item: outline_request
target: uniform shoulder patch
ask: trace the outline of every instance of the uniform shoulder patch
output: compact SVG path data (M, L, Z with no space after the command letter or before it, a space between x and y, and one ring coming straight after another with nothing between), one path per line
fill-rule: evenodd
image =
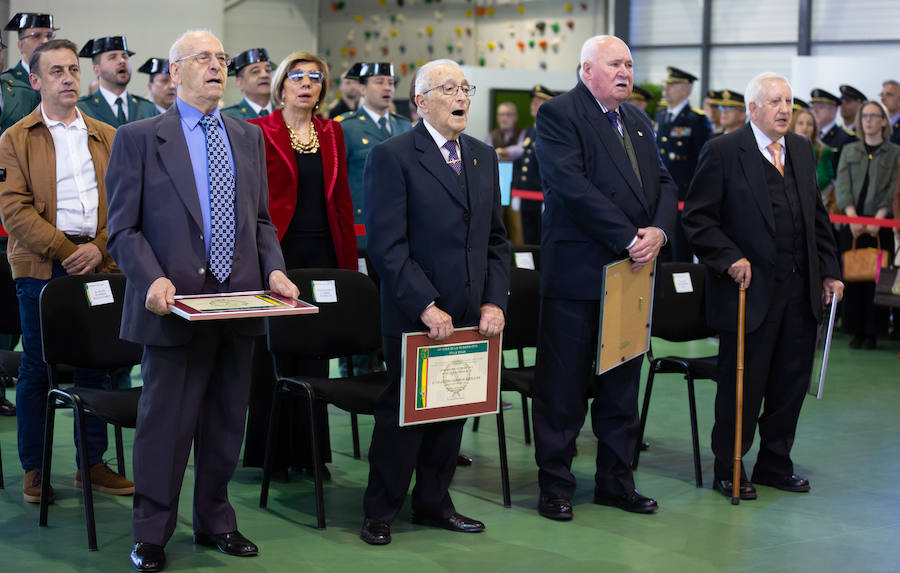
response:
M704 110L692 107L691 109L697 114L700 115L706 115Z
M339 115L332 119L339 123L343 122L346 118L343 113Z

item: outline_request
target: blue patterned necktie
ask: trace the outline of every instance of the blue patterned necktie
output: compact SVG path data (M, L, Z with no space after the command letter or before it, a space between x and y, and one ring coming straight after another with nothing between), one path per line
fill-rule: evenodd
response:
M619 113L615 110L610 110L605 113L606 117L610 122L615 130L620 134L618 135L623 135L623 134L619 126Z
M199 123L205 131L207 148L211 239L209 253L209 267L214 277L221 283L229 277L232 267L235 233L234 180L229 161L226 145L219 131L217 118L210 114L202 117Z
M443 147L448 151L449 155L447 162L453 169L457 175L461 174L462 167L461 162L458 156L455 141L448 140L444 143Z

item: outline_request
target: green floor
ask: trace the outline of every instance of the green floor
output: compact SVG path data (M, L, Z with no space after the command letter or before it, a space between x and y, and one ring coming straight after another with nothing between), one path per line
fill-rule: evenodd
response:
M594 439L589 429L583 430L574 469L579 482L573 522L557 524L536 514L536 475L532 447L524 445L519 396L506 395L516 406L506 412L513 508L502 508L495 423L488 417L477 434L467 426L462 449L474 457L475 465L458 470L451 493L459 511L484 521L489 529L482 535L465 535L410 525L406 506L393 527L393 544L383 548L369 547L358 539L362 496L368 468L365 460L353 460L347 414L331 412L334 480L326 486L327 531L315 530L311 480L296 477L290 484L273 484L268 510L258 509L260 470L239 468L229 492L243 533L261 545L259 558L238 559L190 544L192 473L186 475L179 527L168 546L169 570L213 571L228 567L235 571L499 572L630 571L853 571L900 571L900 436L900 366L898 342L885 342L879 351L850 351L845 337L837 335L824 400L806 400L793 453L798 472L812 480L812 493L796 495L760 486L759 499L734 506L711 489L712 457L708 446L715 386L709 381L697 384L705 489L694 488L687 403L684 383L674 376L659 379L654 392L647 432L652 448L643 454L636 477L640 491L658 498L662 508L656 516L635 515L591 503ZM38 506L22 502L21 473L16 455L14 418L0 418L0 434L6 490L0 490L0 569L4 571L129 571L131 498L96 497L100 552L88 553L80 492L73 487L74 457L69 414L59 414L52 479L58 501L51 507L49 528L38 528ZM690 350L695 356L715 351L710 343L693 343ZM362 420L363 443L367 444L372 420ZM657 354L677 348L656 342Z

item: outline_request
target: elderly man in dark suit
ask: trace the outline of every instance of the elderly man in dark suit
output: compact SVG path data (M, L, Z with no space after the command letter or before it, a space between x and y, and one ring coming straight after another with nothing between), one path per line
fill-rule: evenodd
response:
M794 474L790 454L800 410L811 373L817 323L822 317L822 303L843 292L837 255L828 217L816 185L816 164L809 140L789 131L793 103L791 88L785 77L766 72L750 80L745 95L751 122L738 131L718 137L704 149L686 201L683 222L694 251L711 272L707 303L710 326L721 331L719 352L720 376L718 380L712 446L715 456L715 489L731 498L734 449L738 287L742 282L747 289L747 301L742 440L742 456L750 449L758 422L761 444L751 481L793 492L810 491L809 481ZM756 490L741 470L740 499L756 499ZM759 414L764 399L766 408Z
M505 326L504 309L508 298L510 249L501 218L497 156L491 147L462 133L466 126L470 97L474 91L459 66L451 60L435 60L419 69L415 84L415 100L422 120L415 128L374 147L368 155L364 179L369 255L381 279L383 345L390 384L379 400L370 452L370 475L364 501L365 520L360 536L365 542L381 546L390 542L390 525L403 505L414 469L417 477L412 496L412 522L463 532L483 532L484 524L455 512L448 490L456 465L464 419L399 428L401 341L402 333L426 331L437 342L450 336L454 327L477 326L486 338L499 334Z
M228 500L227 485L235 469L242 440L250 383L252 339L265 331L261 319L190 323L170 314L175 294L217 293L268 288L285 296L297 297L297 287L287 279L276 233L268 213L264 142L259 128L219 113L216 105L225 87L227 59L219 39L205 31L191 31L179 38L170 49L170 73L177 87L177 103L163 115L118 128L106 177L109 199L109 250L128 278L121 337L145 345L142 364L143 388L134 443L133 566L140 571L159 571L165 566L164 547L176 527L179 494L188 456L193 442L195 473L193 525L195 544L214 546L224 553L242 556L257 555L258 548L238 532L235 514Z
M585 394L593 396L592 423L598 442L594 503L617 506L629 512L650 513L657 511L657 501L637 493L630 465L638 431L637 399L642 358L635 358L600 376L594 375L593 363L597 341L603 284L603 266L630 257L633 270L653 263L675 224L677 187L660 160L649 117L627 101L633 88L632 58L627 44L613 36L599 36L588 39L582 46L580 80L574 89L545 103L537 117L536 146L544 189L541 284L542 301L535 377L533 419L540 492L539 513L549 519L570 520L573 515L571 500L576 484L570 468L577 438L585 419Z

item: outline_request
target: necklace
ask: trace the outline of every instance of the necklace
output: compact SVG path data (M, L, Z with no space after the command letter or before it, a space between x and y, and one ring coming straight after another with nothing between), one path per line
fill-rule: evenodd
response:
M288 129L292 148L296 151L302 154L312 154L318 152L319 148L319 141L316 131L312 122L310 120L309 127L309 132L310 136L308 142L303 142L299 133L292 128L291 125L286 122L285 123Z

